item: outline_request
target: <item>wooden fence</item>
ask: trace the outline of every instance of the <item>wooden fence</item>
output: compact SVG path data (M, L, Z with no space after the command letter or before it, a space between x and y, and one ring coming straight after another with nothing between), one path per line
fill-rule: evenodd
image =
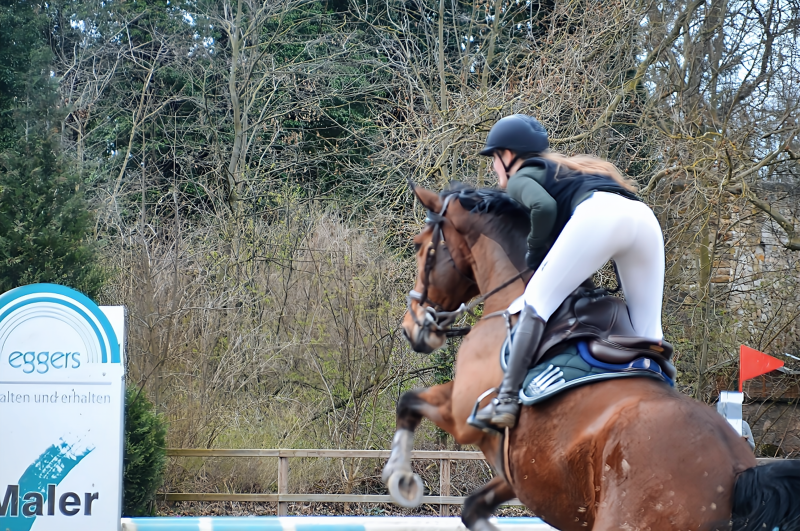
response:
M315 494L293 494L288 492L289 458L360 458L387 459L390 455L390 450L338 450L316 449L297 450L291 449L167 449L167 455L173 457L269 457L278 459L278 493L243 494L237 493L165 493L161 495L167 501L197 501L278 502L278 516L287 516L289 502L388 503L392 501L389 495ZM449 515L449 505L462 505L466 497L450 496L451 479L450 468L451 461L466 460L483 460L483 453L476 451L412 451L412 459L437 460L439 465L440 487L440 496L423 496L422 504L439 504L440 515ZM511 500L503 505L523 505L517 500Z
M278 492L253 494L235 493L164 493L160 495L167 501L197 501L214 502L225 501L248 502L278 502L278 516L287 516L289 502L386 503L392 501L389 495L315 494L293 494L288 492L289 458L362 458L387 459L390 455L390 450L344 450L310 449L301 450L289 449L167 449L167 455L173 457L269 457L278 459ZM450 466L451 461L466 460L483 460L483 453L476 451L412 451L412 459L438 460L440 475L440 496L423 496L422 504L438 504L440 515L444 516L449 515L449 505L462 505L466 497L449 496L451 483ZM776 459L758 459L760 466ZM516 499L502 505L523 505Z

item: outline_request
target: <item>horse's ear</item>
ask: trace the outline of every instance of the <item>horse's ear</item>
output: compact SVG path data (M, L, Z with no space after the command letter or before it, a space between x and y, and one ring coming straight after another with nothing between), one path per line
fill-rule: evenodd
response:
M439 212L443 206L443 202L439 196L439 195L434 192L418 186L413 186L412 190L422 205L432 212Z

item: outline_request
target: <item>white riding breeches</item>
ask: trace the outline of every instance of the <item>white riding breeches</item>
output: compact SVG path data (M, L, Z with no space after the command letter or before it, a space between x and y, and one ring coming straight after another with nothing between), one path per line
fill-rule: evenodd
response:
M615 261L633 327L640 336L652 339L663 339L661 316L665 267L664 241L661 228L652 210L644 203L606 192L594 192L592 196L580 203L529 282L523 295L512 303L509 309L511 313L518 313L524 304L530 305L543 319L548 320L569 294L611 259Z

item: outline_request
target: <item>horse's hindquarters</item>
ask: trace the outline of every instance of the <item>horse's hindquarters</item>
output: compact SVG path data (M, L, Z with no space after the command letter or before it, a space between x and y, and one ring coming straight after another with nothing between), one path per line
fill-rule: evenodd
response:
M542 404L524 409L511 440L510 465L514 488L520 500L560 529L711 529L728 524L731 515L732 497L736 474L755 464L755 459L745 441L739 438L713 409L652 380L639 378L604 382L580 388Z

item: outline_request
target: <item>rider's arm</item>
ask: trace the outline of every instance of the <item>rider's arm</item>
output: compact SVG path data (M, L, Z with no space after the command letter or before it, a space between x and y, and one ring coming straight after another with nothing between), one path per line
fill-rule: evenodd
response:
M557 209L556 202L535 179L535 173L544 171L536 167L525 167L517 172L508 182L507 191L512 198L530 209L531 213L531 231L528 238L528 245L531 252L545 251L550 243L549 239L556 219Z

